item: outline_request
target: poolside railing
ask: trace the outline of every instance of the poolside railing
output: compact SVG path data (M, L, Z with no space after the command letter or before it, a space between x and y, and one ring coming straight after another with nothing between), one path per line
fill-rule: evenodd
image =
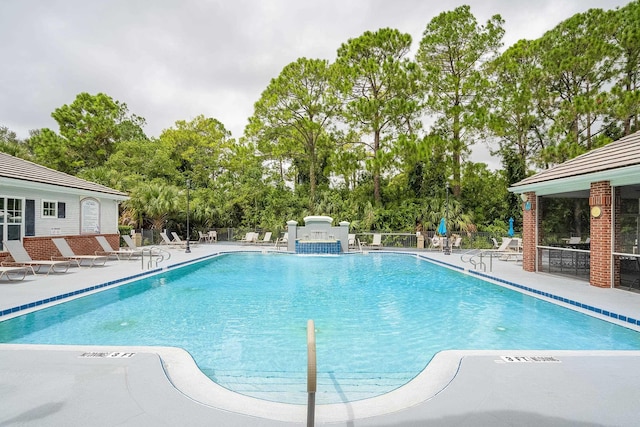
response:
M307 383L308 401L307 424L308 427L314 426L315 410L315 395L317 387L316 351L315 330L314 320L309 319L307 325L307 351L308 355L307 372Z

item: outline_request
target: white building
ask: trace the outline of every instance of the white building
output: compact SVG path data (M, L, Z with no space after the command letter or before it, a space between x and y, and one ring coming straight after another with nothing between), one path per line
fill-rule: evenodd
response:
M119 207L119 203L129 198L126 194L117 190L81 179L4 153L0 153L0 252L3 240L22 240L29 252L40 252L37 247L43 250L54 250L50 241L51 237L63 237L76 238L76 247L82 246L80 237L84 236L89 245L84 252L89 252L95 243L94 235L107 235L112 244L117 246Z

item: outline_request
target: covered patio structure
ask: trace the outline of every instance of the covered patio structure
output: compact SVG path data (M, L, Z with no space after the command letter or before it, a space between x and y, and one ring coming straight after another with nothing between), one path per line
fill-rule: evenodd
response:
M523 269L527 271L554 271L553 266L573 272L579 277L581 272L592 286L607 288L640 289L640 255L638 249L640 238L640 131L536 174L512 185L509 190L520 195L523 209ZM551 243L543 228L545 201L552 198L564 198L583 199L588 212L588 236L579 239L581 243L569 244L570 235L560 244L556 242Z

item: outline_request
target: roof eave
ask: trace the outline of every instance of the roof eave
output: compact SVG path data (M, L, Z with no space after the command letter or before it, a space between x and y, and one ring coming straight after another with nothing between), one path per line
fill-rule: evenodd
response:
M114 200L123 201L128 200L130 197L124 193L116 192L104 192L78 188L74 187L49 184L32 181L3 177L2 180L7 184L22 188L40 190L59 193L67 193L71 192L78 195L84 196L99 197L103 198L107 197Z
M592 182L596 182L609 181L612 186L620 186L640 183L640 165L634 165L615 169L605 170L587 174L537 182L529 184L518 185L514 185L508 188L509 191L518 194L529 192L534 192L540 196L576 191L589 190Z

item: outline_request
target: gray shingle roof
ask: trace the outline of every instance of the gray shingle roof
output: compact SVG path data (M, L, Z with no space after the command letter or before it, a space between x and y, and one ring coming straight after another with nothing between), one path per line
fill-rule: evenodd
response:
M591 151L531 176L512 185L513 188L525 185L533 184L565 178L573 177L630 166L640 165L640 131L639 131L611 143L605 146Z
M126 197L127 194L111 188L75 177L71 175L48 168L4 153L0 152L0 178L8 178L69 188Z

